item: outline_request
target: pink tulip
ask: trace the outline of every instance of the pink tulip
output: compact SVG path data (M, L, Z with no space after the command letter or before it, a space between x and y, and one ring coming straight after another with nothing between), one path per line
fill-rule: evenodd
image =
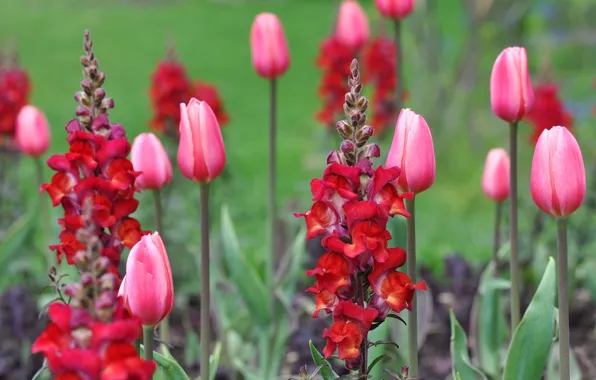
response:
M336 28L336 36L341 43L353 49L360 49L368 40L370 33L368 18L366 14L358 2L354 0L344 0L340 5Z
M252 25L250 39L252 58L253 65L258 75L270 79L274 79L285 73L289 67L290 63L290 58L286 39L283 28L277 16L271 13L261 13L255 19Z
M434 150L432 136L429 128L424 118L409 109L402 109L398 118L391 147L389 151L386 163L386 168L395 167L400 167L401 171L397 184L400 190L407 192L413 192L417 194L426 190L434 183L436 172Z
M510 162L508 154L505 149L501 148L490 149L486 159L482 182L482 188L487 197L497 202L502 202L509 196L510 186L510 180L509 176L510 170Z
M31 105L26 105L21 108L18 114L16 122L15 141L20 150L25 154L34 157L38 157L44 154L47 150L50 144L50 131L49 124L44 114L38 109Z
M139 318L144 326L155 326L167 316L173 308L174 300L174 293L172 275L167 253L159 233L155 232L151 235L145 235L132 249L126 263L126 274L121 284L118 295L123 297L123 301L130 313Z
M497 58L492 69L490 85L491 103L492 109L494 114L501 119L510 123L520 121L528 113L534 102L534 94L528 70L527 56L525 48L520 47L508 47Z
M133 143L131 151L131 160L134 170L143 173L137 177L136 182L139 188L144 189L158 190L168 184L172 178L172 166L166 151L157 136L152 133L142 133L136 137Z
M414 7L414 0L375 0L375 4L380 13L384 16L395 20L399 20L403 19L409 15L413 11Z
M205 102L192 98L187 106L183 102L180 106L181 117L179 128L180 139L177 158L180 170L185 177L200 183L209 183L222 172L226 162L226 154L220 128L216 117L209 105Z
M581 150L575 138L566 127L556 126L548 130L544 130L537 141L532 163L531 176L531 192L533 200L540 209L556 218L565 218L579 208L585 198L586 188L586 175Z

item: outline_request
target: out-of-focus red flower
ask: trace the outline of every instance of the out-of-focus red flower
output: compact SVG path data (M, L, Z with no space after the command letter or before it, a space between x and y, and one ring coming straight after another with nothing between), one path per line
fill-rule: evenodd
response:
M321 69L322 73L321 82L318 89L318 93L323 103L322 108L317 112L316 117L319 122L330 128L335 126L335 120L343 111L343 105L345 93L350 90L346 79L350 74L350 64L353 58L357 55L357 51L341 43L336 37L332 35L324 40L320 47L320 52L316 60L317 66Z
M534 89L534 102L532 107L526 117L527 121L532 124L533 128L532 132L530 136L530 141L535 144L542 132L555 126L563 126L572 131L574 122L573 117L566 109L558 94L559 89L557 85L552 83L544 83L537 85Z
M0 141L5 134L9 138L13 137L15 132L17 115L22 107L28 104L31 90L31 83L27 71L18 67L9 66L5 67L0 67Z
M201 81L197 81L194 86L194 96L197 100L206 102L210 106L214 113L218 121L220 127L224 127L229 121L229 116L224 107L223 102L216 87L214 85Z

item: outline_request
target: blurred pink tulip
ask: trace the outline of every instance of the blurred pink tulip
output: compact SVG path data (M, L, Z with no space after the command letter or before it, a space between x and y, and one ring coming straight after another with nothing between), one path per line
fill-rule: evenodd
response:
M252 57L252 63L258 75L270 79L274 79L285 73L289 67L290 63L290 58L286 39L283 28L277 16L272 13L261 13L255 19L252 25L250 37L250 42Z
M482 188L486 196L496 202L502 202L509 196L510 188L510 180L509 176L510 172L510 162L508 154L506 150L502 148L496 148L489 151L486 159L482 182Z
M566 218L580 207L584 200L586 192L586 175L581 150L575 138L566 127L556 126L548 130L544 130L537 141L532 163L531 176L531 192L533 200L540 209L556 218Z
M380 13L384 16L396 20L400 20L406 18L413 11L414 7L414 0L375 0L375 4Z
M367 41L370 35L369 22L366 14L358 2L354 0L343 0L340 6L336 28L336 36L341 43L353 49L360 49Z
M432 136L429 128L424 118L409 109L402 109L398 118L391 147L389 151L386 163L387 168L396 166L401 168L401 172L397 184L400 190L407 192L421 193L429 188L434 183L436 171L434 151Z
M21 152L32 157L38 157L44 154L47 150L50 144L50 129L49 124L44 114L38 109L31 105L26 105L21 108L18 114L16 122L15 141Z
M491 104L493 112L496 116L507 122L511 123L519 121L528 113L534 102L534 94L528 70L527 56L525 48L520 47L508 47L497 57L492 70L490 84Z
M187 106L183 102L180 106L181 117L179 126L180 138L177 159L180 170L185 177L199 183L209 183L223 172L226 161L226 154L220 127L216 117L209 105L205 102L192 98Z
M123 301L130 313L139 318L144 326L155 326L171 312L174 304L174 293L172 275L167 253L159 233L155 232L151 235L146 235L132 248L126 263L126 274L121 284L118 295L123 297Z
M133 143L131 151L131 160L134 170L142 173L136 180L137 186L142 189L158 190L168 184L172 178L172 166L166 151L157 136L152 133L142 133L136 137Z

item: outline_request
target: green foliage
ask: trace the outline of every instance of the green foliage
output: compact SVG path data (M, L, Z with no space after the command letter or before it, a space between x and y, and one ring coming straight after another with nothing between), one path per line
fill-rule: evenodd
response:
M188 376L179 364L173 358L167 357L159 353L154 351L153 356L159 370L166 380L189 380ZM144 354L144 347L141 343L140 348L140 355L143 356Z
M555 264L554 260L550 258L542 279L538 288L520 323L514 332L507 356L503 380L518 380L539 379L547 364L554 331L554 306L556 289Z
M487 378L482 371L477 368L472 364L468 354L468 342L464 331L454 315L453 311L450 311L451 331L451 343L452 369L452 376L457 379L460 375L462 380L487 380Z
M561 378L560 373L560 368L559 343L555 343L552 347L548 364L547 369L547 373L546 380L558 380ZM573 350L570 350L570 380L582 380L582 373Z
M309 341L309 346L313 361L317 366L322 366L320 370L320 374L323 378L323 380L334 380L340 378L333 370L330 364L324 357L317 349L311 341Z

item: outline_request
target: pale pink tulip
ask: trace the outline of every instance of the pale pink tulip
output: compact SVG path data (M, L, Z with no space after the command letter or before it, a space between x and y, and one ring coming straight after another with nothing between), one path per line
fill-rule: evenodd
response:
M157 136L152 133L142 133L136 137L132 145L131 154L131 160L134 170L143 173L136 178L136 184L139 188L144 189L158 190L168 184L172 178L172 165L166 151Z
M367 41L370 35L370 31L368 17L360 5L356 0L344 0L340 5L336 27L336 36L341 43L353 49L360 49Z
M375 4L380 13L384 16L396 20L401 20L405 18L410 14L411 14L414 8L414 0L375 0Z
M26 105L21 108L17 116L15 135L15 140L16 144L22 153L34 157L38 157L44 154L47 150L50 144L50 129L49 124L44 114L38 109L31 105Z
M258 75L270 79L274 79L285 73L289 67L290 63L290 58L287 43L282 25L276 15L272 13L261 13L255 19L252 25L250 36L250 44L252 56L252 63L254 68Z
M486 158L484 171L482 181L482 188L486 196L496 202L502 202L509 196L510 188L510 180L509 176L510 170L510 160L507 151L502 148L496 148L490 150Z

